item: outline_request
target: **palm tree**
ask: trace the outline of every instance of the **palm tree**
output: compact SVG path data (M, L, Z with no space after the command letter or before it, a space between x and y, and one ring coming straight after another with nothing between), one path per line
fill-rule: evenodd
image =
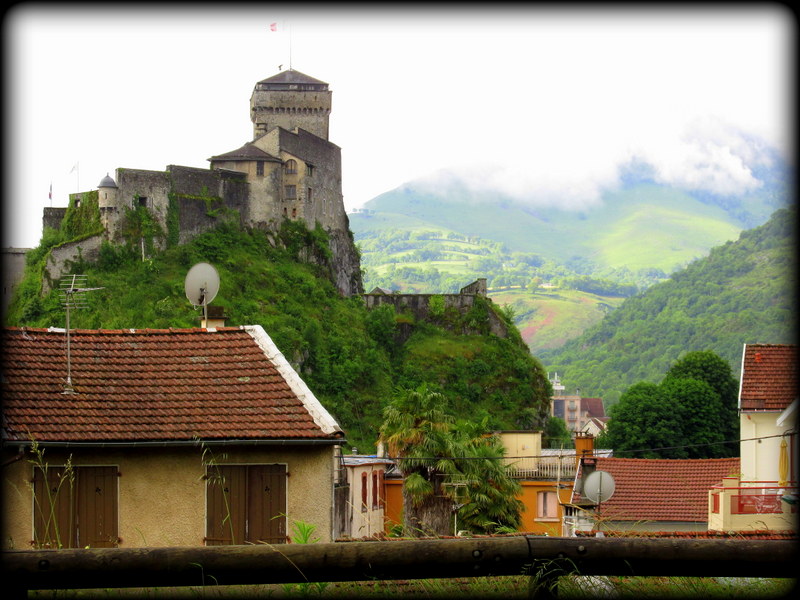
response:
M384 422L381 428L381 436L391 456L399 458L400 468L404 475L403 495L404 517L404 529L407 535L418 537L425 535L448 535L453 500L446 495L442 485L446 475L454 470L453 460L445 458L437 459L431 457L453 457L451 429L454 423L453 418L440 409L446 401L442 394L431 391L424 385L415 390L403 390L384 410Z
M445 397L424 385L414 390L402 390L385 409L381 436L391 455L397 458L405 479L403 488L404 528L407 535L417 536L453 534L453 511L458 509L460 522L469 528L483 532L493 531L500 527L518 528L522 504L516 497L521 486L508 475L502 460L503 448L498 436L486 436L487 420L477 424L464 421L458 422L441 408L446 405Z
M485 417L481 423L467 422L459 423L458 432L465 456L469 456L470 460L461 461L460 468L464 481L462 506L457 517L461 527L475 533L490 533L500 530L517 530L521 524L521 512L524 506L519 497L521 490L521 484L509 474L508 467L502 459L506 452L499 435L486 433L489 427Z

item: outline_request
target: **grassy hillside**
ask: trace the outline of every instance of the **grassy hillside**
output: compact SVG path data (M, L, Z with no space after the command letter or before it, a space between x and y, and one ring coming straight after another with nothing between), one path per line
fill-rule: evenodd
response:
M742 227L738 220L719 206L705 203L684 192L653 184L641 183L631 187L604 194L600 203L581 211L535 207L501 197L482 198L462 189L439 195L415 190L412 184L380 195L364 205L367 211L351 214L351 227L357 241L376 230L399 229L428 229L457 232L467 237L478 237L499 242L512 251L536 253L563 265L578 256L595 264L595 269L624 267L634 271L643 267L658 269L668 273L705 254L713 246L735 239Z
M499 305L512 307L514 317L514 321L526 343L534 356L538 356L542 351L560 348L567 342L581 335L588 328L598 323L625 299L618 297L601 296L576 290L562 289L539 289L534 292L527 290L508 290L489 293L492 300Z
M600 204L580 212L548 208L537 208L496 195L479 196L456 184L433 194L412 183L374 198L360 211L350 215L351 228L361 251L365 290L379 287L406 292L456 292L466 282L485 276L490 289L518 288L517 292L493 293L496 302L514 307L514 321L533 354L556 349L602 319L628 295L633 286L640 291L667 279L667 275L708 254L709 249L737 238L744 224L763 223L765 208L785 202L786 194L780 180L765 186L761 195L721 199L697 195L655 184L645 177L630 177L621 189L604 193ZM600 294L573 283L583 275L629 287L625 292L609 288ZM554 285L549 294L542 293L541 284Z
M490 302L479 303L472 312L444 325L417 321L410 315L379 309L367 311L361 298L341 298L325 269L299 260L324 239L288 221L277 237L258 231L246 232L228 224L196 238L193 242L141 260L138 247L104 245L97 263L75 263L72 273L87 274L89 287L102 287L85 295L88 308L71 312L71 328L161 328L198 326L200 313L185 299L184 278L191 266L202 261L213 263L220 275L220 291L212 304L223 307L230 326L261 324L321 401L345 429L348 441L364 451L373 451L384 408L398 387L414 388L424 382L443 393L459 416L488 417L491 428L510 429L544 424L550 390L546 375L509 322L512 335L506 340L488 334L487 311L497 311ZM50 231L43 245L31 252L25 277L9 308L6 325L41 327L65 327L65 317L57 292L41 297L42 266L50 246L65 242ZM474 335L455 335L452 330L461 331L460 318L469 319Z
M550 371L558 371L567 389L580 388L586 395L603 397L607 404L613 404L626 388L638 381L659 381L668 368L690 350L711 350L730 362L734 373L739 373L743 343L794 343L796 325L794 295L796 280L796 249L794 243L796 213L793 208L778 210L766 224L742 233L738 240L712 249L708 256L697 260L662 283L653 286L640 295L625 300L615 311L560 349L540 352L540 357Z

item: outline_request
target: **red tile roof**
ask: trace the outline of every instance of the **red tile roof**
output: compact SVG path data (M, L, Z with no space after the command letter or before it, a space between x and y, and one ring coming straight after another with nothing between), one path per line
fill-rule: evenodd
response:
M764 410L769 411L781 411L788 407L798 396L797 362L797 350L795 345L760 344L745 344L740 389L740 409L746 411Z
M242 328L145 330L72 330L70 336L71 378L75 394L64 394L67 371L65 330L59 329L7 328L2 334L3 441L24 441L32 437L41 442L127 442L191 440L196 436L208 440L232 439L253 440L334 440L341 437L341 429L304 384L260 326Z
M581 412L587 412L589 417L605 417L605 413L603 403L601 398L581 398Z
M793 531L785 530L781 531L769 530L715 531L704 530L700 531L649 531L609 530L605 529L601 532L607 537L667 538L712 539L726 538L748 540L798 540L798 534ZM576 537L596 537L597 531L575 531Z
M611 498L600 506L600 519L649 522L657 521L704 522L708 520L708 493L711 486L722 483L722 478L740 472L740 458L710 459L637 459L597 457L596 469L610 473L614 479L615 490Z

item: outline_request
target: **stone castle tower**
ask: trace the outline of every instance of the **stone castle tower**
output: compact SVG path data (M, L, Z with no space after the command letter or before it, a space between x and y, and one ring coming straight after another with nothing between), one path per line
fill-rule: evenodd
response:
M290 69L256 83L249 103L254 137L240 148L209 158L210 169L169 165L164 172L117 168L114 177L104 176L96 191L71 194L74 203L96 193L104 232L103 238L115 242L122 241L124 218L129 209L146 208L167 236L157 243L164 248L168 237L174 243L185 243L200 233L216 226L220 214L237 214L243 227L277 230L285 219L301 221L310 229L320 226L327 232L333 258L332 273L340 293L347 296L363 293L359 260L344 207L341 184L341 149L328 139L332 95L327 83ZM44 224L56 228L67 209L45 209ZM83 257L89 258L101 240L80 241Z
M328 88L328 84L290 69L257 83L252 94L250 103L251 117L253 124L254 140L275 127L280 127L290 131L298 127L328 141L329 129L329 119L332 103L332 94Z

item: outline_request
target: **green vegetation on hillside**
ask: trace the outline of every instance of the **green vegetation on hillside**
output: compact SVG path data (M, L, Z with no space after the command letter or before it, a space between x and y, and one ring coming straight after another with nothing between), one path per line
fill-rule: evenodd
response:
M737 410L738 384L728 363L711 351L695 351L689 353L669 369L661 383L641 382L634 384L623 393L618 403L611 407L607 431L598 438L598 446L614 448L615 456L639 458L718 458L739 456L739 424Z
M695 261L666 281L653 286L638 296L626 299L617 309L561 349L539 353L549 370L557 371L568 388L579 388L587 395L602 397L607 405L615 403L627 387L638 381L654 382L689 350L712 350L727 361L735 373L739 372L743 343L794 343L795 323L793 295L796 282L794 235L796 211L792 208L777 210L766 224L743 232L737 241L712 249L709 256Z
M276 235L260 231L243 231L228 222L186 244L143 258L136 244L117 245L104 244L96 264L79 259L69 272L87 274L89 287L102 287L85 295L89 308L70 312L71 327L89 329L196 327L199 323L199 309L193 308L184 295L184 277L196 262L211 262L220 274L221 286L213 305L224 307L228 326L261 324L327 409L341 422L349 442L368 452L374 448L384 408L397 387L413 389L424 383L447 398L455 410L479 418L487 417L491 429L516 429L524 425L542 426L546 417L550 387L541 365L532 357L506 314L487 301L477 303L473 310L438 323L417 321L412 315L387 309L367 311L361 297L341 298L325 268L299 261L299 256L327 251L325 234L288 221ZM51 230L40 248L32 250L25 278L9 308L6 325L38 327L64 327L64 312L56 290L41 297L42 270L50 247L66 240ZM487 311L496 311L513 333L505 340L488 334ZM452 333L466 328L478 332L468 335Z

